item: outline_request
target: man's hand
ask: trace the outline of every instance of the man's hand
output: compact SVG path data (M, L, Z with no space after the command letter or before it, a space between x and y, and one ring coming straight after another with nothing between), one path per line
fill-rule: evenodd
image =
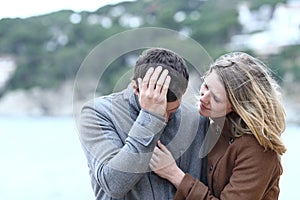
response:
M162 72L162 68L163 67L159 66L154 70L154 68L149 68L149 69L146 73L144 78L143 79L139 78L138 80L139 88L139 101L141 108L158 115L164 116L166 113L167 99L166 97L169 86L171 79L171 78L168 74L168 70L164 69Z

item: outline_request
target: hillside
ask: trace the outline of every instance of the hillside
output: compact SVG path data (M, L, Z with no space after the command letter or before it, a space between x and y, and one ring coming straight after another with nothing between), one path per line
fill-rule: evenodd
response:
M7 76L0 76L5 78L5 85L0 89L0 93L3 97L14 92L22 91L30 93L34 91L42 91L47 93L48 98L56 93L47 91L56 91L58 96L66 94L64 85L72 85L80 67L84 60L97 45L115 35L127 30L146 27L158 27L176 31L188 36L200 44L213 59L226 52L233 50L241 50L257 56L266 62L271 68L276 78L286 90L288 95L297 93L290 85L300 83L300 49L298 44L272 47L258 51L245 45L235 43L234 49L230 43L239 36L245 33L245 24L242 25L239 1L233 0L228 1L222 0L201 1L197 0L176 1L170 0L143 0L132 2L124 2L114 5L103 6L94 12L84 12L76 13L70 10L64 10L50 14L22 19L0 19L0 66L2 75L6 72ZM125 54L110 62L100 81L101 88L96 93L100 95L111 93L122 76L123 78L133 65L137 55L141 51L134 51ZM266 23L260 30L256 29L246 32L248 36L265 32L275 16L275 12L279 5L288 8L283 0L250 0L245 4L252 17L257 17L253 21ZM52 113L51 108L44 105L44 113ZM98 61L99 66L105 63ZM263 46L258 43L256 47ZM11 66L4 69L7 64ZM267 10L269 14L263 14ZM64 94L58 94L60 90ZM172 43L171 38L168 42Z

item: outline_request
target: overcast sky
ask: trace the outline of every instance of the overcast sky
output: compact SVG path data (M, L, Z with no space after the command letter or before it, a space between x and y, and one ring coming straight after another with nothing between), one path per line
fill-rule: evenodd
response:
M24 18L32 16L40 15L56 11L68 9L73 10L78 12L83 11L95 11L100 7L109 4L114 4L125 0L3 0L0 5L0 19L5 18L15 18L17 17Z

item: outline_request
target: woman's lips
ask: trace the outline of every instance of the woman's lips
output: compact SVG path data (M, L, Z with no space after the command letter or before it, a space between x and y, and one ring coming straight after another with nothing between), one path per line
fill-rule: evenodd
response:
M201 103L200 104L200 108L203 110L211 110L209 108L205 106Z

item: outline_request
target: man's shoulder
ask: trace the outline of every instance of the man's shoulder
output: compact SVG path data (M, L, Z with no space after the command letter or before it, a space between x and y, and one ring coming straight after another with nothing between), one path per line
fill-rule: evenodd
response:
M126 91L124 90L120 92L118 92L112 93L107 95L96 97L87 101L83 104L83 108L92 108L99 111L103 111L107 109L110 109L112 104L116 104L121 105L125 103L127 98L126 97Z

